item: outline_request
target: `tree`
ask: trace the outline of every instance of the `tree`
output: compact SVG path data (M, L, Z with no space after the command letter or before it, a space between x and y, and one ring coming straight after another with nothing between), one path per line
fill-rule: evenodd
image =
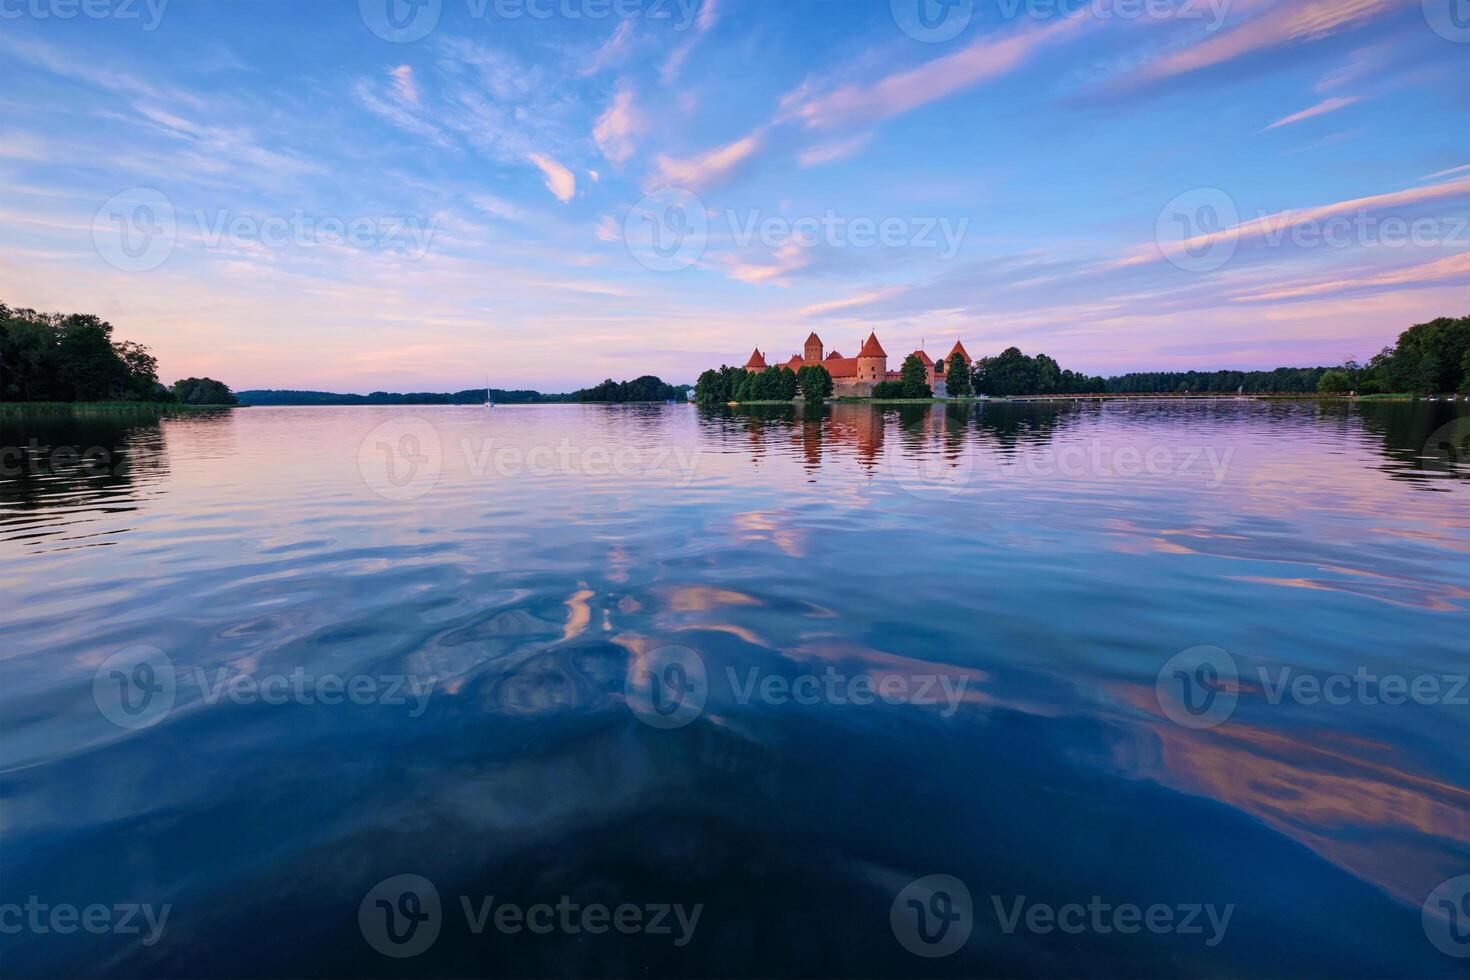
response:
M196 405L237 405L237 399L229 387L221 382L207 378L191 378L177 381L173 387L173 395L181 404Z
M946 389L950 398L965 398L971 396L972 391L969 366L961 353L957 352L950 357L946 374Z
M825 367L818 365L809 365L801 368L796 375L801 394L807 404L820 404L833 395L834 385L831 375Z
M900 380L903 390L903 397L909 399L925 399L933 397L932 390L927 380L927 375L923 364L915 354L910 354L903 363L900 373Z
M872 393L873 399L900 399L905 397L903 383L899 381L885 381L875 383Z
M1342 394L1354 390L1353 379L1350 373L1343 369L1333 369L1324 373L1318 384L1318 392L1326 394Z
M777 367L774 398L783 401L792 401L797 397L799 385L796 373L786 366Z

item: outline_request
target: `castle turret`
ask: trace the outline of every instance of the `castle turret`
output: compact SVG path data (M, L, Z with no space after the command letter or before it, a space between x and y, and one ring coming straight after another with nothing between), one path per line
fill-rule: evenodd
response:
M885 380L887 372L887 355L878 340L875 333L872 333L861 349L857 357L858 381L876 383Z
M823 357L823 344L819 337L813 331L807 339L804 347L803 358L806 362L815 363L822 361Z
M746 371L762 371L766 369L767 364L762 354L757 347L754 351L750 359L745 366Z

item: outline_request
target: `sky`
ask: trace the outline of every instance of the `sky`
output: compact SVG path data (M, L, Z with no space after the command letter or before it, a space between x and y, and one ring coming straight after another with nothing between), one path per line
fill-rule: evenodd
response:
M560 391L649 373L688 384L706 367L744 363L754 346L784 361L812 331L847 357L875 330L892 356L920 347L941 355L959 338L974 357L1016 346L1085 373L1321 365L1370 356L1414 323L1470 309L1470 0L140 0L0 0L0 303L98 315L156 352L164 380L210 375L238 389L457 390L482 385Z

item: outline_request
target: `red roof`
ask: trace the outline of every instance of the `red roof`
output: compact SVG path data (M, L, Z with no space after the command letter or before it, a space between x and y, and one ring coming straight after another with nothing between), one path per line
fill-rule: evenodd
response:
M950 353L949 357L952 358L955 353L959 353L967 363L972 359L963 346L962 342L957 341Z
M804 366L806 362L802 356L797 354L794 354L787 363L788 366L795 367L799 367Z
M758 348L753 351L750 359L745 366L746 370L757 369L763 369L767 367L766 361Z
M925 367L931 367L934 365L934 361L922 350L915 351L912 355L917 357Z
M858 373L857 358L829 358L820 363L834 379L856 377Z
M806 344L810 345L815 344L821 345L820 339L816 333L812 332L806 340Z
M834 349L826 358L826 361L839 360L843 359L842 355Z
M875 357L887 357L886 353L879 342L874 331L870 336L863 346L859 353L858 357L862 358Z

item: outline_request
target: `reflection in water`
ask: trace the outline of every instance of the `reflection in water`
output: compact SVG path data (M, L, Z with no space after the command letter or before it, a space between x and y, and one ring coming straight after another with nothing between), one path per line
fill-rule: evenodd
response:
M358 449L397 409L259 409L141 423L6 422L4 446L26 447L28 470L0 474L0 591L8 641L0 657L0 796L5 868L0 901L173 904L167 935L155 946L122 935L8 935L3 970L12 975L645 976L706 975L1462 975L1424 939L1418 903L1439 881L1470 871L1464 706L1272 701L1256 671L1449 677L1464 670L1470 547L1464 460L1425 460L1424 445L1457 416L1450 405L1215 402L719 409L659 406L414 409L441 443L435 485L407 502L376 496ZM474 934L459 911L461 895L518 902L703 903L697 935L685 948L651 936ZM1213 948L1185 935L1056 935L1001 929L991 895L1045 902L1233 903L1230 932ZM409 962L383 959L362 939L357 906L378 881L409 872L434 881L449 915L433 948ZM1156 672L1178 651L1206 644L1230 650L1243 667L1238 708L1219 728L1193 731L1166 721L1155 699ZM965 880L977 900L974 935L953 958L913 958L889 930L890 903L911 880L938 872ZM656 729L628 710L629 666L672 645L698 652L708 701L685 727ZM172 706L148 727L117 726L99 708L107 659L139 643L161 651L177 676ZM953 702L777 699L761 690L802 690L806 679L930 684ZM101 473L50 463L56 446L104 447L112 464ZM356 702L315 697L327 678L369 681L376 696ZM302 691L276 703L229 693L232 679L263 689L299 677ZM572 463L534 471L495 462L549 448Z

